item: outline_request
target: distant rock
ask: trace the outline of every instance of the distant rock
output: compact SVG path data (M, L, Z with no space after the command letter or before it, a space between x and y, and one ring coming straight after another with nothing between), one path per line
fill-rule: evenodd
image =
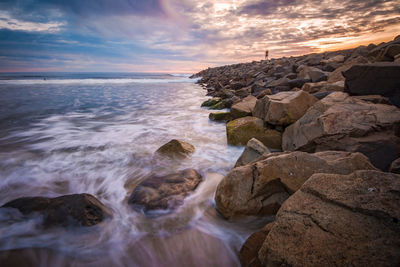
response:
M345 91L351 95L371 95L376 94L388 97L393 104L400 107L400 64L394 63L374 63L372 64L355 65L343 73L344 77L346 77L345 86Z
M346 58L342 55L337 55L335 56L334 56L324 60L321 60L321 65L325 65L333 63L343 63L345 59Z
M317 100L315 97L304 91L298 91L294 92L292 91L290 92L281 92L277 94L263 97L265 98L257 100L254 110L253 114L254 116L264 120L264 121L273 125L289 125L293 123L301 117L302 117L309 107L311 107Z
M310 109L308 109L304 116L284 130L282 148L286 151L291 151L298 150L310 152L330 150L338 150L364 153L375 166L383 170L388 170L391 162L400 156L400 139L395 131L400 123L400 110L394 106L370 103L349 96L345 93L339 92L334 92L313 105Z
M256 104L257 98L251 95L246 97L239 102L235 104L232 105L231 110L231 117L234 119L240 118L242 117L251 116L253 111Z
M281 153L273 153L265 155L257 162L243 166L235 168L226 175L217 187L215 198L217 209L226 219L232 219L247 215L254 215L258 216L271 215L275 214L287 198L301 187L301 186L313 173L325 173L348 174L356 170L365 169L375 169L365 156L360 153L354 153L334 151L328 151L312 154L303 152Z
M180 140L174 139L173 139L159 148L158 148L154 155L157 157L165 157L182 159L187 157L194 152L195 149L194 146L189 143Z
M43 225L46 227L61 226L65 227L74 226L92 226L101 222L106 218L112 216L112 211L93 196L89 194L75 194L71 195L66 195L54 198L38 197L22 197L9 202L3 205L2 208L14 208L19 210L23 215L28 215L36 212L44 216Z
M245 149L241 155L238 159L235 165L235 167L237 167L245 165L255 160L261 156L266 153L270 153L270 150L254 137L247 142Z
M258 258L263 266L400 266L399 246L400 242L400 194L400 175L369 170L367 171L357 171L348 175L326 174L315 174L293 195L284 203L276 216L275 221L258 253Z
M130 197L128 203L146 211L161 209L173 209L182 204L185 197L198 186L202 179L201 175L195 169L186 169L177 173L176 173L163 176L153 175L147 178L136 187Z
M265 129L263 120L253 117L248 116L234 120L230 122L226 125L227 138L228 144L235 145L246 145L250 139L255 138L262 142L266 147L272 148L281 149L281 133L275 130L266 128Z

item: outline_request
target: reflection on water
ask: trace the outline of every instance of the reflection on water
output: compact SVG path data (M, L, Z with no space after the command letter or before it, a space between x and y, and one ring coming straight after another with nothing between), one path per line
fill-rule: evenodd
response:
M14 210L0 209L0 261L7 259L9 264L33 262L42 266L54 266L55 261L58 265L120 266L234 266L239 265L236 254L245 238L254 230L261 226L263 222L233 223L222 220L213 207L213 197L217 184L233 165L242 148L226 146L225 125L208 121L208 111L198 107L205 98L203 90L191 82L165 83L71 83L65 82L58 84L0 84L0 205L15 198L26 196L58 196L62 194L91 193L114 211L114 217L94 227L75 229L42 229L38 226L41 218L36 215L22 221L20 214ZM150 217L135 211L126 204L133 185L148 175L152 170L152 153L160 146L174 138L181 139L194 145L196 149L191 158L178 164L165 165L165 172L171 172L189 167L197 169L205 179L192 195L186 199L184 205L173 212L162 216Z

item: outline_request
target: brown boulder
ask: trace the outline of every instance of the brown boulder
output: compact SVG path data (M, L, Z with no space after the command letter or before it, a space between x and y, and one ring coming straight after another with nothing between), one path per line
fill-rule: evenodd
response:
M113 216L111 210L105 206L93 196L89 194L74 194L72 195L67 195L54 198L38 197L25 197L16 199L3 205L2 208L14 208L19 210L22 214L27 215L31 214L35 212L42 214L44 217L43 224L45 227L58 226L64 226L64 227L77 225L80 226L92 226L102 222L105 218Z
M345 79L341 72L343 72L349 69L353 66L357 64L361 64L368 63L368 61L365 57L359 56L360 57L350 59L347 61L340 67L336 69L328 75L328 82L332 83L340 81L344 81Z
M400 156L400 139L396 134L395 130L400 123L400 110L394 106L366 102L349 96L345 93L335 91L318 102L307 111L305 115L296 122L285 129L283 136L282 148L286 151L291 151L298 150L312 152L330 150L339 150L364 153L375 166L383 170L387 170L391 162Z
M324 81L320 81L322 82L312 83L305 83L302 87L301 89L311 94L318 92L338 91L343 91L344 89L344 81L340 81L332 83L331 83Z
M281 153L273 153L263 156L263 159L251 164L235 168L226 175L217 187L215 198L217 209L227 220L245 215L254 215L259 216L275 214L285 200L299 188L313 173L330 173L347 174L359 169L375 169L365 156L359 153L353 153L333 151L328 151L312 154L303 152Z
M233 119L241 118L242 117L251 116L254 108L256 104L257 98L251 95L246 97L239 102L235 104L232 105L231 110L231 115Z
M241 155L238 159L235 165L235 167L237 167L245 165L255 160L261 156L266 153L270 153L269 149L266 147L259 141L255 138L251 138L246 145L245 149Z
M136 186L136 187L130 197L128 203L139 209L144 209L144 211L159 209L172 209L182 204L185 197L191 191L195 190L198 185L202 180L201 176L195 169L186 169L177 173L162 176L156 175L152 175Z
M158 148L156 152L155 151L155 156L158 157L181 158L185 158L187 157L194 152L195 149L194 146L186 142L180 140L174 139L173 139L159 148Z
M284 203L276 216L275 222L258 254L258 258L264 266L400 266L400 260L400 194L400 176L395 174L372 171L357 171L348 175L326 174L315 174L292 196Z
M246 145L250 139L255 138L262 142L266 146L272 148L281 149L281 133L275 130L266 128L265 129L263 120L253 117L248 116L231 121L226 125L227 138L228 144L235 145Z
M308 108L312 106L317 100L315 97L304 91L299 91L283 92L273 95L269 96L265 96L264 98L257 100L254 110L253 114L254 116L264 120L266 122L273 125L290 125L304 115Z

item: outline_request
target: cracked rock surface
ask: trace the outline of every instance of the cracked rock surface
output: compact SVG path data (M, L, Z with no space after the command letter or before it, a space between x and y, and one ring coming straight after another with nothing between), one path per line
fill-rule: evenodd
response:
M266 266L399 266L400 262L400 175L370 170L362 170L348 175L328 174L315 174L294 194L284 203L276 216L276 220L258 253L258 257L261 263Z
M369 169L375 169L365 156L360 153L354 153L334 151L327 151L312 154L298 151L299 152L271 153L264 156L259 161L243 166L235 168L225 176L218 186L215 198L218 211L227 219L231 219L245 215L254 215L259 216L275 214L286 199L301 187L304 182L315 173L326 173L349 174L356 170Z

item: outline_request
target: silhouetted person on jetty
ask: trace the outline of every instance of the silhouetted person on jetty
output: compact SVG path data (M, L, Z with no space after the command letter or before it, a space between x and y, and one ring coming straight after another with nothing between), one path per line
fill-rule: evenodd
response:
M267 60L268 59L269 51L270 50L266 50L265 53L265 60Z

